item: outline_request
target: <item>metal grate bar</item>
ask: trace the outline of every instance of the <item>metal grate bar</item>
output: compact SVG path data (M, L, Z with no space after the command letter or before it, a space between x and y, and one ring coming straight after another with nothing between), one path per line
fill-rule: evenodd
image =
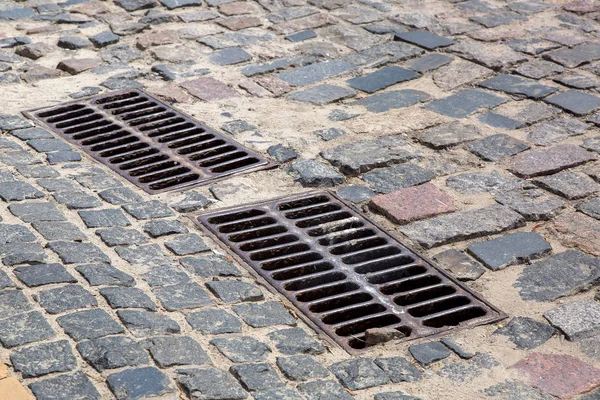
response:
M33 110L24 113L27 117L41 122L63 138L81 149L98 161L106 165L128 180L151 194L203 185L233 174L268 168L274 164L230 139L140 90L134 89L102 95L53 107Z
M365 331L372 328L385 327L403 332L408 340L426 336L439 335L451 329L488 323L505 318L505 314L387 233L331 193L325 192L288 198L196 215L193 220L249 265L278 291L287 297L306 319L352 354L366 348Z

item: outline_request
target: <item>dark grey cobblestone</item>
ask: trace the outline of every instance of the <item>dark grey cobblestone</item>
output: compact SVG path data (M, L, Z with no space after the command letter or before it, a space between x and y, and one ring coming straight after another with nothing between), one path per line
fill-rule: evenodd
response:
M119 209L103 209L105 210L100 210L78 211L79 215L88 228L111 227L120 226L122 227L131 225L131 224L124 214Z
M214 304L214 303L205 290L194 282L184 283L185 284L158 287L152 290L164 308L169 311L175 311L185 309L191 309Z
M210 250L210 249L204 242L201 237L196 234L192 233L187 234L179 235L169 239L165 241L165 246L172 252L177 255L183 256L193 254Z
M343 361L333 364L329 368L332 372L340 381L344 386L350 390L358 390L385 384L389 382L389 378L387 374L373 362L373 359L367 358L355 358L357 359Z
M144 224L143 229L147 233L153 238L169 235L180 233L187 233L188 229L180 222L176 220L154 220L148 222Z
M148 356L140 344L129 338L124 336L108 336L110 337L99 338L78 343L76 347L83 358L86 361L99 372L106 370L119 368L129 366L136 366L148 363Z
M0 341L4 347L9 348L47 339L54 336L55 332L41 313L37 311L33 311L25 314L20 314L0 320Z
M221 338L217 338L210 341L223 355L233 362L250 362L265 361L272 350L271 350L269 346L249 336L239 336L241 337Z
M316 355L321 354L326 351L324 345L310 336L302 329L300 328L289 328L276 331L267 335L275 343L275 347L283 354L291 355L298 354L309 354Z
M123 323L132 334L137 337L141 337L179 333L181 329L178 323L172 319L164 315L155 312L138 310L118 310L117 314Z
M234 280L222 280L218 281L208 282L206 285L209 289L212 292L222 301L226 303L237 303L251 301L257 301L264 300L264 295L258 287L250 283Z
M204 309L186 314L186 319L192 328L203 333L208 334L237 333L242 331L242 324L236 317L225 311L220 309Z
M451 354L447 347L443 343L439 342L428 342L424 343L410 346L409 351L414 358L423 366L426 366L432 363L446 358L450 356Z
M61 192L56 192L52 195L57 203L67 206L67 208L72 209L84 209L98 207L102 205L102 202L97 198L95 196L83 191L59 191Z
M29 386L32 391L38 400L51 400L55 399L66 400L99 400L101 397L99 393L87 376L81 371L77 371L69 374L64 374L50 378L31 383Z
M507 267L511 265L518 264L541 258L551 253L552 249L551 245L540 235L534 232L517 232L483 242L479 242L469 245L468 250L474 257L480 261L487 267L495 271Z
M391 357L387 358L378 358L374 360L375 364L381 368L388 375L392 383L404 382L413 382L421 380L422 376L421 372L405 358L401 357Z
M118 400L129 399L139 399L164 395L176 391L168 376L154 367L142 367L134 369L128 369L112 374L107 377L107 382L111 390Z
M99 290L99 292L106 300L111 307L116 309L125 308L141 308L150 311L155 311L157 308L154 302L141 290L136 288L122 287L106 287Z
M261 363L259 364L238 364L230 367L230 372L239 380L243 387L250 391L256 391L285 386L284 381L283 383L272 366L265 363Z
M130 246L126 247L120 246L115 247L115 250L119 256L131 264L141 264L151 266L157 266L168 265L171 261L169 258L158 244L143 244L145 245Z
M298 391L310 400L349 400L354 398L337 382L332 380L318 380L298 385Z
M78 266L75 268L88 282L91 286L109 285L128 286L134 286L135 282L134 278L109 264L89 264Z
M284 357L277 357L276 363L279 369L286 378L295 381L306 381L319 378L326 378L330 375L327 369L316 361L313 357L306 355L296 355L298 356Z
M137 219L143 220L146 219L159 218L172 216L173 212L166 206L156 199L151 201L142 202L127 204L123 205L124 210Z
M7 317L12 316L33 310L33 305L31 304L21 290L6 290L4 291L0 291L0 311L2 315Z
M224 371L214 368L199 368L195 369L180 369L176 370L176 380L183 388L186 393L194 398L203 398L240 400L248 397L247 393L233 377Z
M169 337L157 337L145 340L143 343L144 347L149 351L156 364L161 368L165 368L180 365L193 365L212 364L209 357L199 344L190 337L186 336L173 336Z
M140 232L134 229L128 229L120 227L113 227L115 228L98 229L96 233L102 240L105 244L112 247L115 246L121 246L143 244L148 241L146 237Z
M264 327L278 325L296 325L296 320L282 304L277 302L271 301L272 302L258 303L251 303L235 305L231 308L240 316L244 322L252 327Z
M396 190L425 183L433 179L434 175L429 171L417 165L411 164L405 164L372 171L363 175L363 179L377 192L382 193L389 193Z
M15 370L21 372L25 378L42 376L50 373L71 371L76 368L77 364L70 345L67 340L62 340L56 342L46 343L23 348L11 354L10 359Z
M65 217L63 215L54 205L48 202L27 202L29 203L15 204L10 204L8 207L12 214L13 214L25 222L46 221L65 221Z
M56 314L71 310L83 308L88 308L97 306L97 302L94 296L86 290L81 285L67 285L61 287L44 291L41 291L34 295L34 299L50 314Z
M105 263L109 263L110 261L109 257L105 254L96 246L90 243L84 243L60 241L49 242L47 246L52 250L57 253L60 258L65 264L82 263L91 263L96 262Z
M143 198L139 195L130 189L123 187L119 187L117 188L112 188L100 191L98 194L101 198L111 204L115 205L119 205L131 203L138 203L142 202Z
M515 317L505 326L495 331L494 334L506 336L512 342L520 349L532 349L540 346L552 337L555 332L554 328L546 324L527 317Z
M113 334L123 333L124 329L105 311L100 309L92 309L90 310L79 311L59 317L56 321L61 326L64 331L76 341L80 341L86 339L93 339Z

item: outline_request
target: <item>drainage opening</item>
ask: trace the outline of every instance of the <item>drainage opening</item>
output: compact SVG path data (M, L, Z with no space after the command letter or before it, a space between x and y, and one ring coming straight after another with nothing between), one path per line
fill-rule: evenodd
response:
M425 259L415 253L332 194L326 192L196 215L193 220L223 243L225 247L237 255L281 293L286 296L305 318L348 351L353 352L367 348L365 333L368 329L383 327L403 332L408 340L442 333L450 329L493 322L505 318L504 314Z
M259 155L140 90L135 89L92 97L88 99L54 107L27 111L25 115L46 125L57 134L131 182L151 194L205 184L225 176L269 167L270 163Z

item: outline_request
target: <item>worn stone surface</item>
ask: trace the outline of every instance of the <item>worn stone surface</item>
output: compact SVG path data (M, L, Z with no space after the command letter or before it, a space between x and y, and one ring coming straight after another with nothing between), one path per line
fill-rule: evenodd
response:
M423 366L426 366L434 362L447 358L451 354L449 350L445 345L440 342L429 342L410 346L409 351L416 361Z
M568 340L575 341L598 335L600 328L600 304L591 299L585 299L561 305L554 309L548 311L543 315L551 324L565 334Z
M563 171L556 174L538 178L534 182L543 188L551 192L571 200L586 197L600 190L600 186L585 174L567 171Z
M463 124L458 121L454 121L449 123L444 123L420 132L416 136L419 141L436 149L449 147L480 138L480 131L476 126L469 124Z
M585 92L571 89L567 91L547 97L545 100L549 103L576 115L585 115L600 108L600 97L595 96Z
M95 339L78 343L76 347L79 352L85 360L99 372L106 370L119 368L129 366L135 366L148 363L148 357L143 348L136 341L124 336L110 336L108 337Z
M416 221L399 229L412 240L424 247L429 248L466 239L497 233L522 226L526 223L523 217L507 207L496 205L468 211L463 211L437 217L424 221Z
M436 100L426 105L425 108L443 115L455 118L464 118L476 112L482 108L491 108L499 105L507 101L505 98L477 89L468 89L442 99Z
M521 177L533 177L555 173L567 168L573 167L597 159L594 155L578 146L568 145L558 145L546 150L530 150L517 155L511 160L510 171Z
M216 347L225 357L234 362L248 362L265 361L271 350L267 344L262 343L251 337L245 336L240 337L224 338L219 338L213 339L210 343Z
M576 250L567 250L567 251L554 255L545 260L534 263L526 267L514 285L519 291L522 298L529 301L548 301L574 294L588 289L597 282L600 276L600 260Z
M483 242L473 243L468 248L469 253L484 264L487 267L493 270L499 270L511 265L518 264L541 258L549 254L552 250L551 245L541 236L534 232L517 232Z
M485 273L485 268L480 264L466 255L455 249L449 249L435 255L433 258L441 267L448 271L459 280L464 281L470 281L475 280Z
M512 342L520 349L532 349L540 346L552 337L555 332L554 328L546 324L527 317L515 317L505 326L495 331L494 334L506 336Z
M600 385L600 370L569 355L533 353L530 356L518 362L512 367L527 380L532 386L537 387L543 391L555 396L566 398L588 391Z
M405 164L376 170L367 173L363 175L363 179L377 192L382 193L389 193L400 189L418 185L428 182L434 177L431 172L417 165L411 164Z
M185 392L200 398L210 398L239 400L247 398L247 394L238 382L232 376L221 370L214 368L198 368L194 369L176 369L176 380L183 388Z
M600 224L598 220L581 213L567 212L556 218L554 222L546 228L549 234L559 234L559 240L563 246L579 248L579 249L597 257L600 256L599 241Z
M336 171L324 164L314 160L301 160L293 163L289 168L289 172L298 182L307 187L317 187L322 186L329 187L338 185L344 183L344 177Z
M29 387L34 394L39 399L49 399L56 396L59 393L66 398L75 399L84 399L97 400L101 398L100 394L85 374L81 371L77 371L73 373L60 375L50 378L31 383Z
M369 387L378 386L389 382L389 377L381 368L374 363L373 359L367 358L357 358L357 359L346 361L342 361L334 364L329 367L332 372L340 381L345 387L351 390L355 390L364 389Z
M415 148L400 137L388 136L369 141L365 141L343 145L321 152L322 157L336 167L343 173L347 175L355 175L369 171L375 168L389 166L412 160L416 157Z

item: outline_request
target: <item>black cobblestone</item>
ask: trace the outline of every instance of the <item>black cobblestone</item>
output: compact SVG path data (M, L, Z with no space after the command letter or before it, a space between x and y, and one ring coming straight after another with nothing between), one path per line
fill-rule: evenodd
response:
M123 323L132 334L137 337L141 337L158 335L162 335L174 333L179 333L181 329L178 323L172 319L164 315L155 312L136 310L118 310L117 314Z
M128 366L135 366L145 364L149 361L148 356L140 344L129 338L124 336L108 336L110 337L99 338L78 343L76 347L83 358L86 361L99 372L110 369L115 369Z
M154 302L141 290L136 288L120 287L109 287L100 289L100 293L106 300L111 307L116 309L125 308L141 308L150 311L155 311L157 308Z
M34 295L35 300L50 314L56 314L71 310L82 308L88 308L97 306L97 302L94 296L79 285L68 285L57 288L39 292Z

